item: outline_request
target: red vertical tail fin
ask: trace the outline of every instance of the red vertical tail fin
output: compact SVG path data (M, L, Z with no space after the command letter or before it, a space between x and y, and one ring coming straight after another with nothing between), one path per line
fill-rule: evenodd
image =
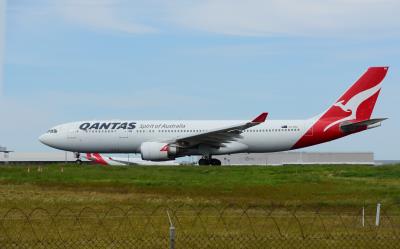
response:
M98 164L104 165L108 165L108 164L104 158L98 153L86 153L86 158L91 161Z
M370 119L381 88L381 83L388 71L388 67L371 67L333 104L333 105L316 120L314 122L304 135L296 143L293 147L293 149L304 147L328 141L342 137L349 134L340 129L340 125L344 125L348 123L362 122ZM360 128L355 130L354 132L364 130Z
M324 130L325 131L342 122L355 120L357 121L366 120L370 118L381 88L381 83L387 73L388 67L370 67L327 111L319 118L328 123Z

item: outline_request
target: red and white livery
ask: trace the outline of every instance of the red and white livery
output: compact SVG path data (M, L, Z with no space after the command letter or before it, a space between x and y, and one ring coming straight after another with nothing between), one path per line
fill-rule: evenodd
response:
M156 161L166 161L189 155L202 155L199 164L207 164L218 165L222 162L212 158L212 155L239 153L257 153L283 151L296 149L323 143L372 128L380 126L384 118L371 118L372 112L381 89L382 82L388 70L388 67L370 67L334 104L321 114L305 120L266 120L268 113L263 113L250 121L242 120L100 120L76 122L59 125L51 129L38 139L43 143L54 148L81 153L140 153L143 160Z

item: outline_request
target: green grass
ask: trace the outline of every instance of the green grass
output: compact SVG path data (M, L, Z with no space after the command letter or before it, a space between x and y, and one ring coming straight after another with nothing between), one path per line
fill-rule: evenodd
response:
M1 208L8 208L16 205L25 207L44 206L80 206L145 205L158 205L162 204L175 205L189 204L194 205L226 205L230 204L251 205L267 205L273 203L288 205L347 207L359 206L364 203L371 204L381 201L388 204L395 204L400 202L400 165L375 167L369 166L339 165L323 165L270 167L250 166L232 167L203 167L173 166L151 167L147 166L133 167L113 167L60 165L42 166L42 172L38 172L38 166L0 166L0 184Z
M0 166L0 248L168 248L168 224L167 211L169 211L176 227L177 239L177 248L262 248L268 246L283 248L365 248L396 247L399 237L400 165L374 167L370 166L336 165L327 166L321 165L270 167L249 166L237 167L191 167L187 166L139 167L111 167L64 165L41 166L42 172L38 171L38 166ZM381 226L375 228L375 204L379 201L383 204ZM366 206L366 227L361 226L360 212L362 205Z

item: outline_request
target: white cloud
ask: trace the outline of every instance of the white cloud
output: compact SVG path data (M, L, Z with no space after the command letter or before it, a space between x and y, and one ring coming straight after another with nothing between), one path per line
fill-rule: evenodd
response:
M6 0L0 0L0 96L1 98L3 88L4 74L3 76L4 66L4 60L5 54L4 56L5 50L4 52L5 34L5 27L6 17L5 19L6 13Z
M51 25L48 24L63 21L68 24L72 24L97 31L108 32L115 32L137 34L157 32L157 30L149 25L143 24L138 19L140 15L140 9L131 4L122 0L60 0L56 1L48 0L36 0L38 1L20 2L10 2L9 13L14 17L12 22L21 26L25 26L31 30L35 28L41 29Z
M313 0L250 0L246 1L234 0L199 0L187 1L179 0L175 1L153 0L144 1L112 0L61 0L57 1L45 0L25 4L12 3L12 6L19 8L18 13L23 14L19 19L29 23L31 18L43 20L47 23L52 20L63 19L70 23L98 31L110 31L137 34L146 34L160 31L167 32L175 32L180 29L230 35L251 36L312 36L316 37L359 36L368 36L375 37L395 35L400 36L400 15L396 14L400 11L400 1L396 0L329 0L325 1Z
M140 24L134 21L133 15L129 15L125 18L121 17L121 13L117 10L123 10L123 6L119 4L119 1L115 0L69 0L65 0L57 3L58 10L62 15L62 16L79 25L99 30L124 32L125 33L149 33L157 31L148 25Z
M398 35L400 27L400 17L397 13L400 9L400 1L394 0L332 0L328 1L310 0L300 0L296 1L288 0L251 0L247 1L229 0L205 0L188 3L182 2L178 4L169 4L169 17L178 24L189 29L195 29L215 33L235 35L270 36L278 35L323 36L352 35Z

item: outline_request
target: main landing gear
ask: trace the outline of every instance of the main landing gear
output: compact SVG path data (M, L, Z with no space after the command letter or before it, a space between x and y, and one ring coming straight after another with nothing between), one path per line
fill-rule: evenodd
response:
M198 163L200 166L207 165L219 166L221 165L221 161L217 159L211 158L211 156L209 157L204 157L198 161Z

